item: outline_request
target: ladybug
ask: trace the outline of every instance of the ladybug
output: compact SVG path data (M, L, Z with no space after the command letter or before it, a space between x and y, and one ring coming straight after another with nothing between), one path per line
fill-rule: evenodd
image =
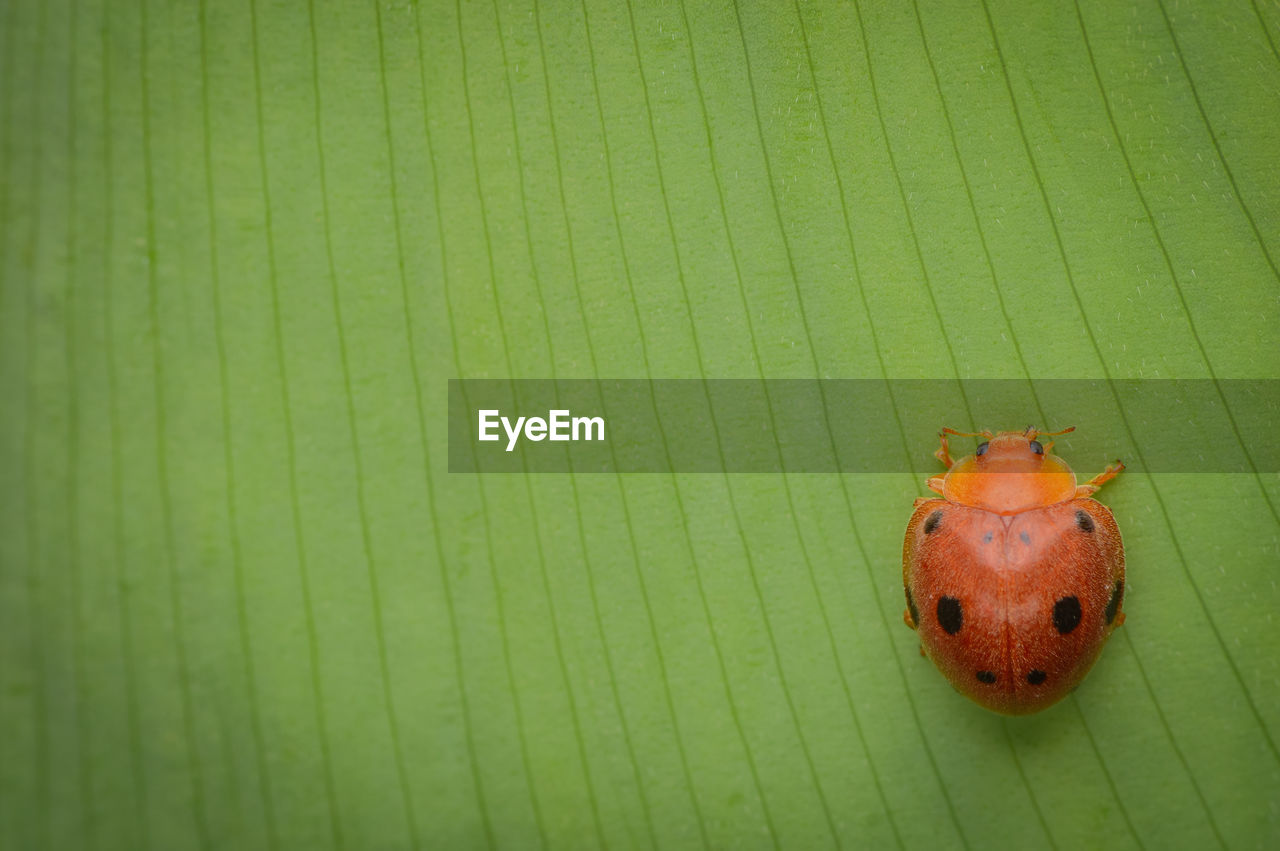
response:
M1074 689L1092 667L1109 635L1123 623L1124 555L1120 533L1111 511L1090 496L1125 468L1119 460L1081 486L1067 463L1036 438L1074 431L1042 432L1030 427L1021 432L960 432L944 427L935 456L949 468L945 475L930 477L926 484L942 498L918 498L908 524L903 549L904 621L921 636L921 654L929 656L958 691L990 710L1011 715L1029 714L1049 707ZM975 453L952 462L947 435L983 437Z

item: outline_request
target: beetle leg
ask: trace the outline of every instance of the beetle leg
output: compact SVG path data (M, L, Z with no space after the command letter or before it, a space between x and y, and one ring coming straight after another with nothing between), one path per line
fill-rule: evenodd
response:
M927 487L934 491L939 495L943 495L943 485L945 476L935 476L929 478L927 481Z
M916 629L916 623L912 620L909 608L905 608L903 618L905 624L910 628L914 630Z
M1087 497L1099 490L1102 485L1116 477L1126 466L1119 460L1110 465L1101 473L1091 479L1086 483L1077 487L1076 492L1076 498Z

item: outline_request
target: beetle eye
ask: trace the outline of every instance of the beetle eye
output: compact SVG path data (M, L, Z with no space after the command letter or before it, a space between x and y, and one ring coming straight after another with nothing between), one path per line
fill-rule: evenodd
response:
M977 447L976 452L976 456L981 456L985 454L988 448L988 442L983 442Z
M1042 455L1044 454L1044 449L1041 443L1035 439L1030 442L1030 448L1035 454Z

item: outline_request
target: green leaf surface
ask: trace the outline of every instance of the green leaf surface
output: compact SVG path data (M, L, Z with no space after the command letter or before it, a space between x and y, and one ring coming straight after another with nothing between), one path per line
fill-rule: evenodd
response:
M382 2L6 0L0 23L0 847L18 849L529 847L1273 848L1280 844L1280 513L1278 474L1123 475L1102 492L1126 536L1129 618L1076 694L1038 716L1004 720L956 695L901 624L900 544L920 475L452 475L447 472L447 378L1280 378L1280 7L1272 0L722 2L718 0ZM956 410L954 422L884 422L910 447L931 446L939 426L1003 428Z

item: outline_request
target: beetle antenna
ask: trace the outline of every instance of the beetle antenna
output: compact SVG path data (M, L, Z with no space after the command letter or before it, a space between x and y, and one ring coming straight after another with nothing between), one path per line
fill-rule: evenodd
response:
M958 431L949 427L943 427L942 433L958 436L980 436L989 439L993 437L992 433L988 430L972 432L966 432Z
M1076 428L1074 425L1058 431L1051 432L1047 431L1037 431L1033 428L1029 428L1029 437L1034 438L1038 436L1057 436L1073 432Z

